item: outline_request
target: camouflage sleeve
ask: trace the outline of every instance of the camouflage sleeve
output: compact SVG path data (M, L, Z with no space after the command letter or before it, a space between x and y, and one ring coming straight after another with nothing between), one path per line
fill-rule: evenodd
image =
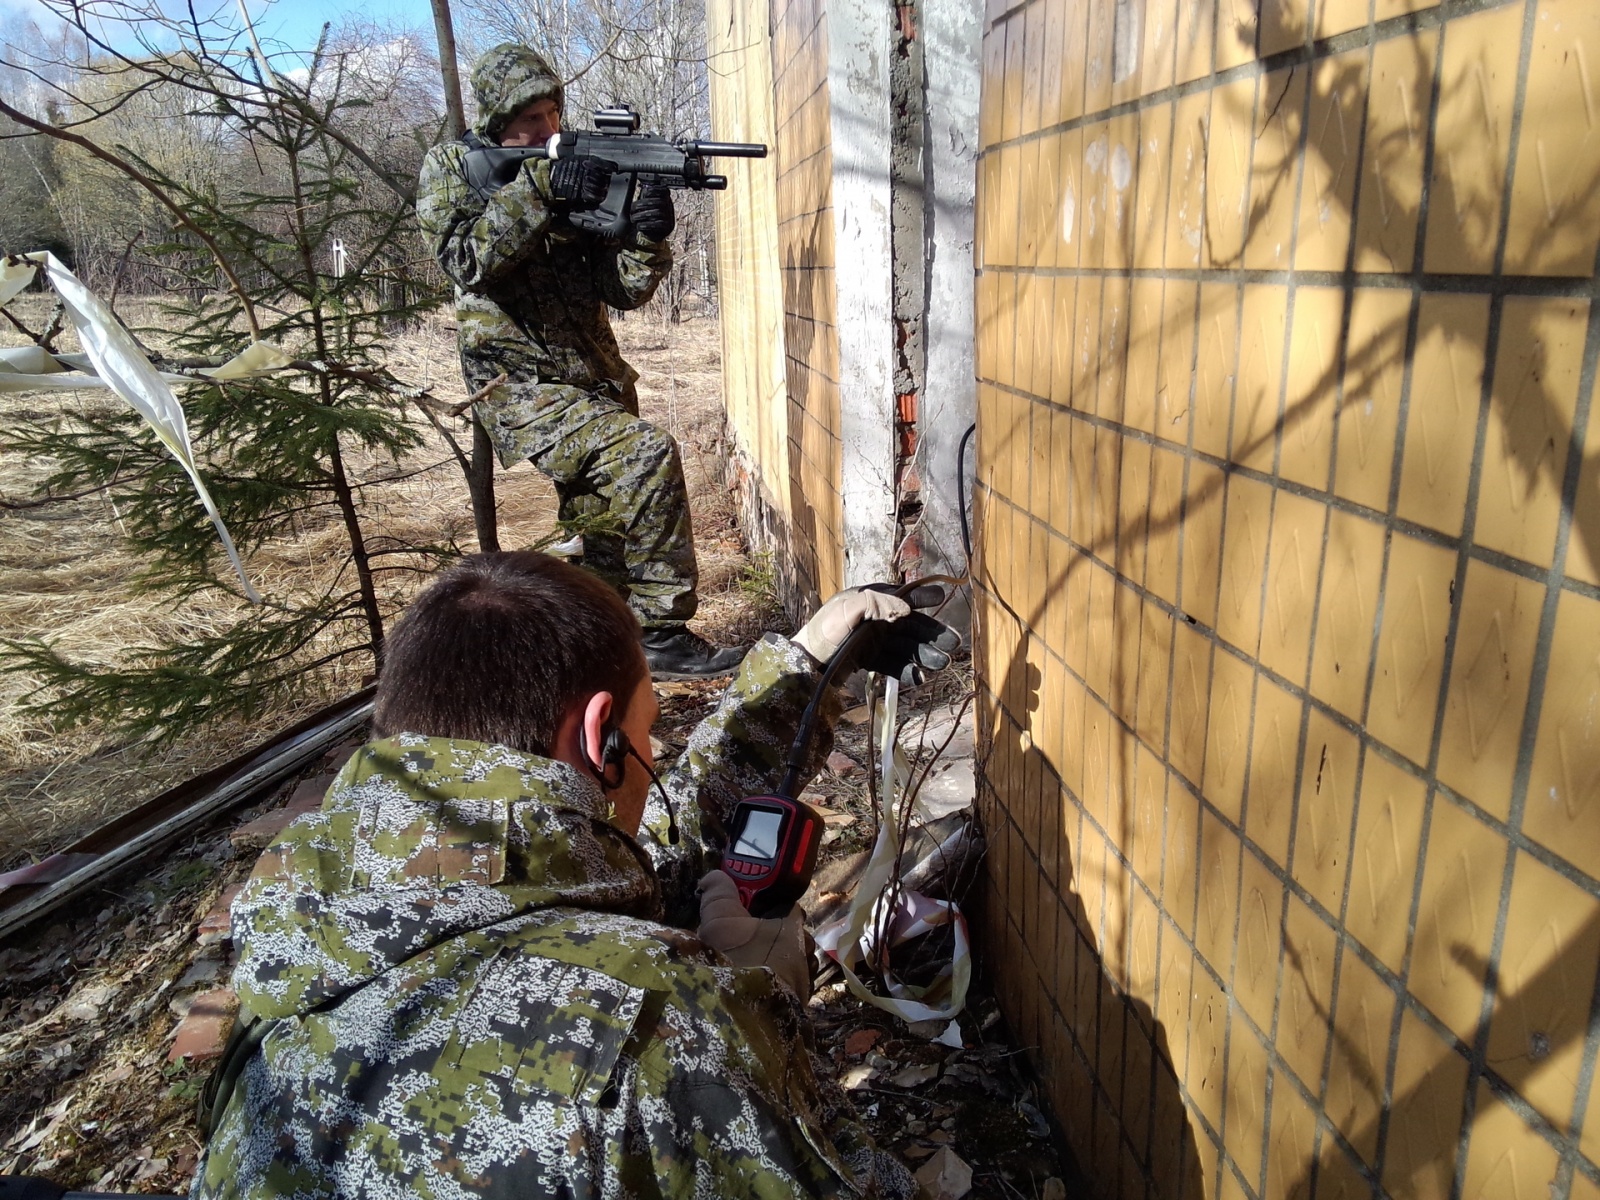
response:
M634 233L622 244L596 255L594 259L594 272L596 287L607 305L622 311L636 309L649 301L672 265L672 254L669 242L650 242Z
M469 188L462 163L464 151L458 142L436 147L425 160L419 182L417 206L419 225L442 270L462 289L471 292L506 275L543 248L543 236L552 218L547 204L549 163L541 160L528 160L512 181L484 201Z
M653 791L647 805L638 838L653 861L660 879L666 911L670 922L692 928L698 916L695 884L715 864L725 844L727 823L738 801L750 795L769 794L778 787L804 711L815 690L818 674L815 662L803 650L778 634L769 634L752 647L714 712L695 728L683 753L663 775L663 784L674 803L680 836L677 846L668 842L666 810ZM831 748L833 726L841 707L835 693L823 698L816 729L801 775L801 787L816 773Z

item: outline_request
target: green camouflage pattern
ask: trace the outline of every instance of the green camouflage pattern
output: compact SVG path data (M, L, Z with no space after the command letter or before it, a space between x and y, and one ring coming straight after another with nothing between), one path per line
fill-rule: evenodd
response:
M697 578L687 493L677 447L670 435L639 418L635 370L622 358L606 309L632 310L646 303L672 265L670 246L631 233L614 245L576 229L552 212L548 161L527 160L512 181L485 199L468 186L464 163L468 147L458 139L433 148L424 161L416 203L421 230L444 271L456 285L458 345L468 393L483 395L474 408L505 468L527 458L553 479L560 499L560 517L585 532L585 563L623 588L645 628L679 624L695 612ZM544 60L524 47L504 45L486 53L472 72L478 110L474 133L492 143L516 111L546 95L559 100L559 81Z
M771 789L816 673L804 652L775 635L754 647L727 693L664 779L678 806L681 846L666 846L659 803L638 843L609 823L610 806L594 780L570 766L501 746L402 734L366 745L342 769L319 812L300 817L270 847L233 906L234 939L242 954L234 976L244 1018L271 1023L219 1119L191 1195L197 1200L340 1197L428 1200L467 1197L911 1197L914 1185L902 1165L876 1150L822 1061L813 1055L801 1002L765 968L736 968L681 928L662 922L663 907L693 906L693 873L719 849L715 838L741 794ZM815 755L827 752L830 712Z
M559 110L564 108L564 87L559 77L548 61L530 47L512 43L502 43L485 52L475 64L471 78L477 108L473 131L486 142L497 145L506 126L516 114L539 100L552 99Z

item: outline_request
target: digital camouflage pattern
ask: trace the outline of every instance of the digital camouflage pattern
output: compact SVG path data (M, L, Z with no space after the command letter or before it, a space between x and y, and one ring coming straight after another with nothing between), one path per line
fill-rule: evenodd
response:
M813 1062L801 1003L764 968L735 968L692 936L662 921L663 906L693 905L692 877L739 795L771 788L815 675L804 652L773 636L753 649L736 680L666 777L680 811L681 846L647 834L642 845L608 824L609 805L594 780L569 766L500 746L403 734L367 745L344 766L320 812L298 818L267 851L233 908L234 938L242 953L234 978L245 1018L272 1023L220 1117L193 1190L195 1200L337 1197L437 1200L485 1196L729 1197L910 1196L914 1185L902 1166L874 1150L837 1085ZM663 853L663 877L651 867L651 853Z
M622 358L606 309L632 310L647 302L672 264L670 247L632 233L613 245L574 228L550 209L549 162L528 159L512 181L485 199L468 186L464 164L467 145L458 139L433 148L423 162L417 205L420 227L444 271L455 282L459 348L468 394L488 390L475 408L506 468L526 458L553 479L560 499L560 517L585 529L585 563L627 590L632 606L646 628L681 623L694 613L697 577L686 488L676 445L669 435L638 417L635 370ZM540 98L562 99L559 79L541 57L525 47L502 44L481 57L471 76L479 112L471 135L493 145L515 113Z

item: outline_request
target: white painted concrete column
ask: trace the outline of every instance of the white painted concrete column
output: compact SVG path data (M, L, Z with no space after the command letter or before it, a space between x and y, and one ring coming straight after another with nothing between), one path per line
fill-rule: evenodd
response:
M925 384L919 414L918 464L924 505L921 532L926 565L958 575L966 570L960 530L957 452L961 437L976 415L973 254L975 177L978 136L982 9L968 0L920 0L926 85L925 196Z
M892 8L878 0L828 0L830 127L833 159L832 204L835 239L836 314L839 346L842 521L845 546L844 578L848 587L890 579L896 525L893 360L890 85L889 64Z

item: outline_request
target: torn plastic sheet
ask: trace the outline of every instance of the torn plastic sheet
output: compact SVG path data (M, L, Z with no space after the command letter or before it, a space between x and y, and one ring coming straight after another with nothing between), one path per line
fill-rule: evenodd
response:
M93 853L75 852L53 854L35 863L0 875L0 891L14 886L43 886L65 878L89 863L97 860L101 856Z
M14 258L8 256L0 260L0 305L5 304L21 292L34 280L36 266L21 256Z
M899 809L910 778L910 765L895 736L900 681L889 677L879 715L881 813L877 841L857 887L851 907L844 917L815 931L818 948L840 965L848 989L860 999L909 1021L954 1019L963 1009L971 975L971 957L965 920L953 902L933 900L917 892L900 888L893 912L886 910L887 900L901 846ZM888 974L884 981L891 994L885 997L868 989L857 974L855 965L872 960L880 938L885 932L890 947L944 924L952 925L953 945L950 963L930 989L910 988ZM943 993L942 1007L924 1001L937 993Z
M888 908L889 893L881 893L874 899L866 926L856 947L866 961L892 962L892 956L879 948L884 940L889 950L944 926L951 926L953 946L951 961L945 965L929 984L918 986L903 984L890 972L883 981L894 999L922 1004L928 1011L918 1016L907 1016L908 1021L954 1016L958 1008L939 1012L932 1007L933 1000L948 995L954 1000L958 966L969 959L970 950L965 919L952 902L930 898L919 892L901 888L896 891L893 909ZM818 932L817 944L837 959L838 935L844 932L848 918Z
M109 389L110 384L93 372L92 363L86 354L55 354L35 345L22 347L0 349L0 392L15 392L45 390L75 391L89 389ZM189 377L158 372L160 378L169 383L194 382Z
M293 361L289 355L274 345L258 341L252 343L243 351L219 367L203 369L199 373L219 381L233 381L288 367Z
M36 269L42 266L68 314L95 375L140 413L189 476L249 599L256 604L262 600L245 575L243 563L194 461L184 413L166 378L157 372L113 312L50 252L36 252L0 261L0 304L16 295L30 282ZM40 378L54 380L58 375L44 374Z

